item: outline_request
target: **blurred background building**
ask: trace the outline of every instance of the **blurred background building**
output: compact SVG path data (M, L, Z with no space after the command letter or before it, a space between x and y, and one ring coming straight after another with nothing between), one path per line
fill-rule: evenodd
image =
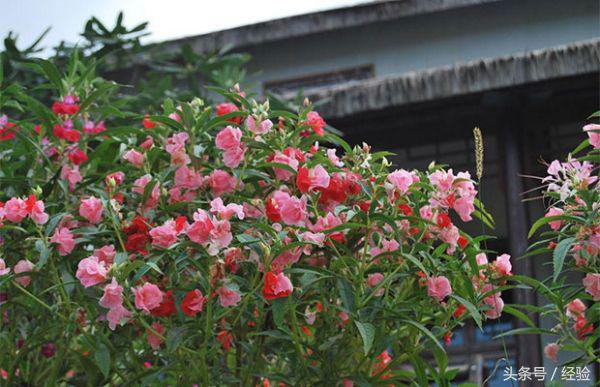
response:
M485 145L485 166L480 191L497 223L496 229L486 231L499 237L488 247L520 257L526 249L528 227L542 212L540 200L524 201L524 191L537 187L539 182L521 175L543 176L546 168L541 161L562 157L584 139L581 129L587 116L599 109L600 33L598 0L403 0L378 2L275 20L168 42L161 45L163 52L177 52L183 44L189 44L197 52L211 51L229 45L234 51L252 54L248 73L257 93L272 93L291 100L300 92L321 105L317 108L332 126L342 128L349 143L367 142L377 148L395 152L394 163L401 168L425 168L431 159L452 165L454 169L474 171L473 126L482 127ZM449 350L453 363L463 369L456 381L483 382L497 365L498 369L489 381L489 386L503 385L503 370L508 365L514 368L545 366L548 380L555 366L543 358L541 351L543 344L535 334L495 340L491 337L516 325L509 313L499 320L488 323L483 332L470 324L455 334ZM513 260L516 273L545 278L551 269L539 259ZM513 291L507 298L523 304L544 303L529 291ZM506 357L507 363L497 361Z

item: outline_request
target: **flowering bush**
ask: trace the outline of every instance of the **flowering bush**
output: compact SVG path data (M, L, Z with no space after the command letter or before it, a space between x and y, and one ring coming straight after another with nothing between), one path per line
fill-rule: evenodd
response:
M600 336L600 331L594 328L600 319L600 261L600 194L598 182L598 164L600 160L600 125L588 124L583 129L589 137L578 146L568 157L566 161L553 160L547 167L548 176L542 178L544 194L548 201L547 211L544 217L535 222L530 231L530 237L539 229L545 225L551 229L541 233L537 241L530 246L528 255L552 253L553 263L553 277L543 282L522 278L518 279L533 286L551 302L538 310L542 315L551 316L556 320L557 324L553 329L523 328L520 333L538 333L550 335L555 341L545 346L544 352L546 356L556 362L559 351L575 352L569 362L588 364L600 361L600 354L596 345ZM585 150L589 150L585 155L577 156ZM600 116L599 112L592 116Z
M504 254L490 261L482 245L487 236L471 237L459 228L475 216L489 224L493 222L476 197L476 184L467 172L454 173L432 163L426 171L388 170L387 152L372 152L367 145L352 147L326 129L325 121L307 103L296 112L270 109L269 102L258 103L236 88L220 92L226 101L212 108L199 99L176 104L167 99L160 114L137 116L120 110L109 97L115 86L92 77L76 63L64 79L49 62L39 62L60 95L49 109L17 88L3 92L3 106L17 110L18 121L3 116L2 133L2 175L0 288L2 293L1 374L10 383L43 383L108 384L127 383L202 385L277 383L285 385L395 383L446 383L453 378L440 339L450 342L453 329L472 318L480 327L484 318L497 319L504 308L501 293L511 272L510 256Z

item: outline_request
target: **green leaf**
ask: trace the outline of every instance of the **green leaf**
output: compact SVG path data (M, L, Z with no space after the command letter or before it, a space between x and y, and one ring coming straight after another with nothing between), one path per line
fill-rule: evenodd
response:
M373 325L369 323L362 323L356 320L355 323L361 336L363 341L363 347L365 356L368 354L373 344L375 335L375 329Z
M171 328L167 334L165 340L166 338L166 344L168 352L172 352L176 350L185 338L187 329L184 325L179 327Z
M272 310L273 318L276 326L281 329L285 327L285 317L286 307L287 303L285 299L280 298L273 301L271 309Z
M571 237L561 240L557 245L554 250L553 255L553 263L554 267L553 280L555 283L557 279L562 270L563 264L567 253L571 247L576 238Z
M502 333L498 335L493 338L495 340L504 337L516 335L521 334L547 334L556 336L558 334L557 333L547 329L544 329L532 327L526 327L524 328L519 328L507 331Z
M570 220L578 222L583 222L586 220L579 217L564 215L558 215L552 216L543 217L537 220L532 226L528 234L528 238L531 238L536 231L542 226L550 222L560 220Z
M588 118L600 117L600 111L597 111L593 113L587 118L590 119Z
M60 72L56 66L51 62L47 60L41 59L37 59L36 62L39 67L46 76L47 78L57 90L60 90L62 85L61 80L61 76Z
M94 356L96 364L106 379L108 378L110 369L110 352L108 348L105 344L100 342Z
M516 317L520 320L524 322L528 325L533 328L535 328L535 324L526 314L515 308L513 306L505 305L502 312L506 312Z
M426 336L439 348L444 352L444 348L431 331L424 326L414 321L405 319L404 319L399 320L403 323L405 323L413 326L420 330Z
M346 278L338 278L337 283L338 290L343 304L347 311L353 313L356 307L355 304L355 300L351 285Z
M464 305L471 315L473 319L481 331L482 329L482 318L480 314L478 309L470 302L463 298L457 295L453 294L450 296L455 299L463 305Z

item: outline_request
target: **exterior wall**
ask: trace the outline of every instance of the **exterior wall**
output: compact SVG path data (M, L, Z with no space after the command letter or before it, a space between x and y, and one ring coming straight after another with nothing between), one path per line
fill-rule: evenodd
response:
M252 55L253 59L249 67L249 81L254 82L260 88L261 82L291 78L332 71L373 63L377 77L452 64L458 62L503 56L531 50L556 46L600 37L600 27L597 20L600 6L596 0L508 0L474 6L341 30L239 49Z

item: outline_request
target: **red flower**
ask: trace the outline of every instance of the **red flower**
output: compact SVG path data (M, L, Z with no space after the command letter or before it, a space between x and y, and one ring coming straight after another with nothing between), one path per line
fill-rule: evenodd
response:
M77 103L80 99L74 95L67 95L60 101L55 101L52 106L52 110L56 115L60 114L71 115L75 114L79 111L80 107Z
M167 317L172 315L176 313L176 310L171 289L164 294L163 300L159 306L154 308L150 312L152 316L159 317Z
M455 310L453 313L453 317L458 318L463 315L466 310L466 307L462 304L460 304Z
M464 236L460 236L457 242L459 246L463 249L468 245L468 241Z
M594 331L593 325L588 322L584 315L580 315L576 318L576 322L574 326L578 339L584 339L585 335Z
M69 127L66 127L62 125L56 124L54 127L53 133L55 137L66 140L70 142L78 142L81 136L80 132L76 130Z
M413 211L411 207L409 205L405 204L399 204L398 207L400 211L401 212L406 216L411 216L413 215Z
M265 299L270 300L289 296L293 292L293 287L290 280L282 273L277 274L277 275L272 272L267 272L265 276L265 282L263 290L263 295Z
M300 192L305 193L309 191L311 184L311 180L309 174L309 169L305 167L300 167L297 174L296 183L297 187Z
M125 248L130 252L138 252L143 255L147 254L146 246L150 242L149 229L145 219L139 216L136 216L129 226L122 230L129 236L125 244Z
M232 340L233 338L232 334L226 331L227 330L223 330L218 333L218 334L216 338L221 344L224 350L227 351L230 349Z
M268 219L272 222L280 222L281 220L281 216L274 200L272 197L266 199L265 203L266 215Z
M231 103L222 103L218 105L217 104L215 112L217 116L222 116L231 113L239 111L239 110L235 104ZM233 117L226 120L228 122L233 123L239 125L242 121L242 117L240 116L238 117Z
M155 128L157 124L155 122L151 121L148 114L146 114L142 122L144 127L144 128L149 129Z
M0 124L0 141L5 141L9 140L14 139L16 135L15 131L19 129L18 128L14 123L7 123L3 128Z
M450 346L451 344L451 342L452 332L447 332L444 336L444 341L446 346Z
M69 160L75 165L80 165L88 161L88 157L85 152L78 148L76 148L76 149L70 152L68 156Z
M205 300L206 302L206 297L204 297L201 291L196 289L187 293L181 304L182 312L188 316L193 317L198 313L202 311Z
M442 228L446 228L451 226L452 224L452 222L448 214L444 213L439 213L437 219L437 223L438 227Z
M325 123L324 119L320 116L318 112L312 111L307 114L307 120L306 124L311 127L314 133L319 136L324 136L325 132L324 131Z

